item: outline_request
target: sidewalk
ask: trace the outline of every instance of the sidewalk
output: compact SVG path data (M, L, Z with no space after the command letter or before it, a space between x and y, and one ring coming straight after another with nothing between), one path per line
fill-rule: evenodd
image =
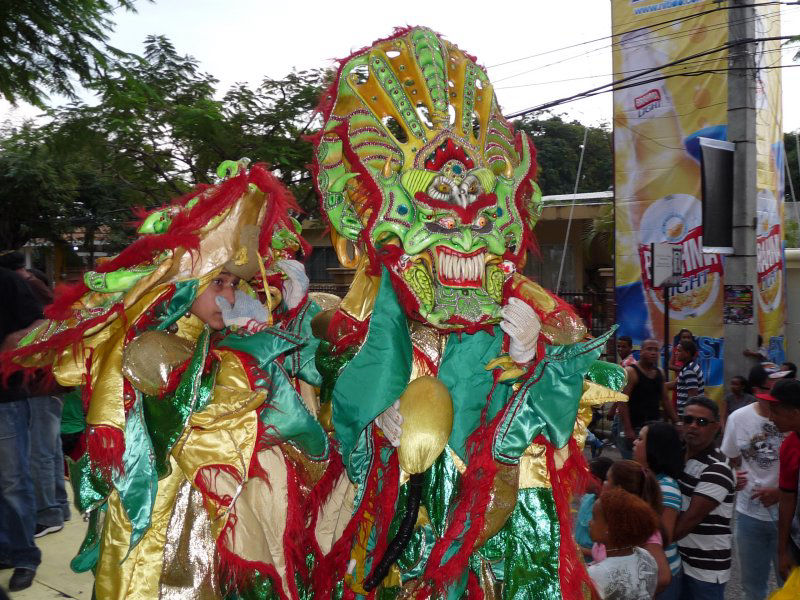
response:
M36 542L42 553L42 562L37 571L33 586L20 592L8 593L11 600L45 600L71 598L91 600L94 577L92 573L74 573L70 568L69 563L76 553L85 535L87 525L73 507L73 515L61 531L38 538ZM0 585L6 590L13 570L0 571ZM71 501L71 491L67 485Z

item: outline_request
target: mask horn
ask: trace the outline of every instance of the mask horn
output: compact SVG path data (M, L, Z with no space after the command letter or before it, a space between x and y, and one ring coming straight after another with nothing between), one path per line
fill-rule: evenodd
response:
M338 260L343 267L351 269L355 269L357 266L361 257L361 252L358 246L351 241L339 234L335 229L331 228L330 232L332 244L336 252Z

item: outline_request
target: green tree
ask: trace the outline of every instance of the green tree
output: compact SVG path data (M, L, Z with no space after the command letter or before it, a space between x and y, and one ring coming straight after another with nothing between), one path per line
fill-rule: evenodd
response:
M82 84L90 82L108 67L110 59L125 55L121 51L108 45L107 33L114 27L109 15L116 8L134 11L134 0L4 0L0 5L0 92L8 101L15 103L20 100L42 107L49 91L71 97L75 95L73 76Z
M570 194L573 192L585 126L577 121L566 122L559 116L554 115L546 118L536 118L528 117L515 123L516 127L525 131L532 137L537 149L537 160L539 164L539 184L544 195ZM606 126L589 128L587 142L578 193L602 191L609 190L613 182L613 157L610 132Z
M48 124L27 124L22 128L0 130L0 169L0 210L25 201L25 210L0 213L0 244L15 248L31 237L55 238L80 228L86 248L91 254L95 232L102 226L104 239L112 239L111 251L129 239L130 209L134 206L154 207L188 191L194 184L214 182L216 167L224 160L244 157L269 163L311 214L318 210L307 164L311 162L311 145L303 137L314 128L314 109L326 75L321 71L294 72L281 79L267 79L253 88L238 84L220 99L216 97L216 79L202 71L194 58L180 55L166 37L148 36L142 58L125 56L88 86L98 96L95 104L80 101L48 110ZM14 214L14 222L4 220Z

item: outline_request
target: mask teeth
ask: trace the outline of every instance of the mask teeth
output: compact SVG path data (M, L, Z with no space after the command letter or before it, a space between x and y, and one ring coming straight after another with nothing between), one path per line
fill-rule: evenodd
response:
M465 256L459 253L450 252L440 249L438 253L438 274L440 282L446 285L469 287L479 287L483 286L485 271L485 252L472 256Z

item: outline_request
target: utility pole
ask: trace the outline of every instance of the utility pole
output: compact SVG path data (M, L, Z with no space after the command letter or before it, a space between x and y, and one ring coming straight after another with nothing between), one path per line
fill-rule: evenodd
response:
M743 355L743 349L756 347L758 333L756 231L757 212L756 117L756 73L755 41L731 46L729 52L728 93L728 141L735 144L733 179L733 254L726 257L724 268L724 285L747 285L752 291L753 324L724 324L724 375L726 384L735 375L746 375L754 362ZM732 7L728 12L729 43L756 38L756 10L751 0L729 0Z

